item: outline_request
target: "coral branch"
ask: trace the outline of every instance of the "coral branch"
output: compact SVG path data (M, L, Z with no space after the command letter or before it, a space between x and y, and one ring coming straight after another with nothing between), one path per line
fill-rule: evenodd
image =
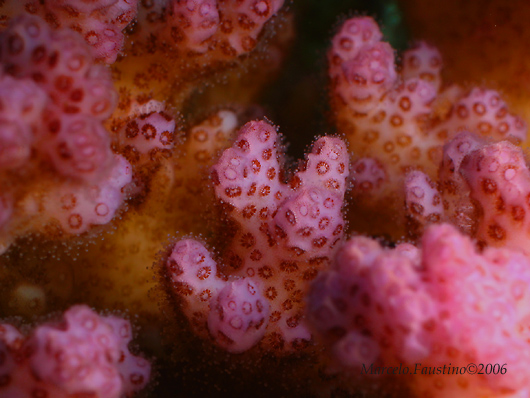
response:
M2 98L0 140L3 144L0 153L0 170L2 174L5 203L11 203L3 213L3 238L5 247L13 237L32 231L41 231L53 236L69 233L79 233L87 231L91 225L109 223L125 198L124 188L131 180L130 164L110 150L111 140L102 123L114 109L117 99L110 76L105 67L95 64L89 48L77 34L69 30L51 30L45 22L34 16L23 15L13 19L7 29L0 33L0 61L5 74L0 79Z
M69 28L78 32L90 46L95 58L110 64L114 62L123 46L125 36L122 32L137 14L137 0L98 0L89 2L81 0L47 0L43 1L33 0L22 0L24 8L29 13L40 16L54 29ZM7 4L3 9L7 8L13 7L13 4Z
M530 351L527 340L528 306L523 304L523 297L529 294L530 272L529 259L521 253L505 249L489 248L479 255L469 239L447 224L430 227L425 233L420 250L408 244L402 244L393 249L385 249L373 240L361 237L351 239L338 254L333 271L322 273L311 292L308 308L315 326L327 341L332 343L338 359L346 366L369 366L377 356L387 367L402 364L413 367L419 362L424 367L466 367L469 363L504 364L512 370L511 374L490 373L480 378L475 375L456 375L447 369L446 373L430 376L418 373L414 378L414 388L420 396L447 397L455 395L469 397L480 395L499 396L525 390L526 369L530 359Z
M143 358L132 354L129 350L128 345L132 337L131 325L128 321L112 316L100 316L85 306L75 306L65 312L63 320L58 323L49 322L37 327L29 336L25 336L9 324L0 324L0 351L3 359L0 369L1 378L0 391L3 397L8 398L36 396L64 398L73 396L87 395L105 398L118 398L125 395L129 396L145 387L150 378L151 364Z
M437 50L422 42L405 52L402 72L399 76L395 70L393 49L386 43L381 41L382 36L374 20L366 17L356 17L345 22L333 40L328 56L331 85L331 100L335 121L340 131L347 136L357 156L372 158L380 164L388 178L379 190L370 192L372 201L359 199L360 208L385 206L399 218L393 234L403 233L403 185L406 174L413 169L420 169L433 180L439 167L442 146L460 131L466 130L498 140L508 139L518 144L526 139L526 127L521 119L508 112L507 107L496 91L473 87L468 93L455 86L445 88L440 85L441 58Z
M249 285L259 296L256 302L257 314L249 313L242 324L255 326L251 335L247 332L238 351L249 348L261 338L262 333L254 329L267 329L261 345L277 352L299 348L311 341L311 335L302 317L304 293L308 284L327 263L328 257L341 238L344 227L341 211L348 173L348 161L345 145L337 138L325 137L316 141L304 164L288 185L282 182L282 156L275 128L265 121L247 123L241 130L233 146L225 151L213 169L213 178L217 196L228 210L230 218L237 223L232 243L223 256L223 267L219 270L205 248L196 241L178 242L166 266L174 283L172 289L187 305L185 311L200 334L207 316L210 332L221 330L223 334L212 334L218 344L233 351L224 341L226 326L220 330L218 308L226 302L225 295L234 295L234 303L244 302L240 286ZM196 264L197 271L189 271L190 261ZM192 254L188 252L191 247L195 248ZM270 304L270 316L266 316Z

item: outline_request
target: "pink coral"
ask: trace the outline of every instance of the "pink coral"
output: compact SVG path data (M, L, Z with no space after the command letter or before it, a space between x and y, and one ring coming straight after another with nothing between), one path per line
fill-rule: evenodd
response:
M94 181L107 171L112 165L112 155L109 135L100 123L111 114L116 103L117 97L107 70L99 65L94 65L92 57L85 43L72 32L63 30L53 31L38 17L22 16L13 20L8 29L0 35L1 48L0 59L6 72L23 82L27 79L32 79L49 97L45 114L40 113L38 119L28 118L24 121L35 129L36 140L40 143L39 149L47 154L58 172L70 176Z
M405 180L405 185L406 197L405 201L408 220L409 234L414 234L420 225L423 229L427 225L433 223L440 222L444 214L444 209L441 196L432 180L424 173L420 171L412 171L407 176Z
M78 234L89 230L92 225L104 225L110 222L124 201L125 194L122 189L132 181L132 169L129 163L122 157L117 157L117 161L105 180L101 181L97 184L80 185L65 183L42 198L27 197L22 203L27 214L31 214L36 207L42 210L41 215L34 215L38 218L42 216L42 222L46 223L51 215L59 224L60 229L68 233Z
M108 63L114 62L123 46L124 38L122 31L132 20L135 16L137 11L137 0L100 0L92 1L74 0L59 0L43 1L31 0L25 2L25 7L28 12L42 16L53 28L70 28L79 32L92 49L95 58L100 59Z
M528 198L530 194L530 174L522 149L507 141L503 141L491 143L469 132L461 132L444 146L442 160L438 174L438 181L432 182L424 173L417 171L410 173L405 184L407 211L412 236L421 235L421 230L429 223L442 221L451 222L464 232L478 239L480 245L508 247L528 253L527 215L529 211Z
M17 78L31 78L48 92L60 112L71 114L85 113L99 120L104 120L111 114L117 101L117 95L113 88L109 72L104 66L94 64L94 59L88 47L81 37L70 30L62 29L55 31L51 30L43 20L26 14L13 19L7 30L3 31L0 38L1 48L0 59L6 72Z
M521 149L508 142L500 142L493 144L487 145L474 151L462 161L460 172L468 183L470 192L469 196L480 208L481 216L479 220L476 235L480 242L496 246L516 248L528 253L528 226L530 210L529 206L530 188L530 172Z
M246 278L227 283L220 292L212 303L208 318L208 325L210 333L216 340L218 344L231 351L235 351L231 346L235 342L237 345L237 351L244 351L250 348L262 338L265 332L268 322L268 318L270 314L270 307L269 303L265 301L257 284L250 278Z
M318 279L310 296L309 310L315 327L338 347L343 347L339 357L349 366L370 366L378 356L387 365L392 366L401 362L412 367L418 362L425 366L466 366L469 362L489 364L505 364L509 371L503 375L491 373L480 378L475 376L418 376L415 387L423 397L429 392L433 397L464 396L476 396L480 393L507 391L512 393L525 388L530 351L527 340L528 307L523 300L530 292L530 261L524 254L506 249L488 248L480 255L469 239L447 224L427 228L419 249L408 244L402 244L393 249L382 248L376 241L361 237L351 239L338 254L334 270L324 274ZM360 352L357 345L347 343L371 339Z
M129 322L115 316L100 316L85 306L75 306L66 311L61 322L49 322L37 327L29 336L25 336L9 324L0 325L0 350L3 360L0 366L1 380L0 391L5 398L37 396L58 398L84 395L102 398L116 398L133 393L145 387L149 380L151 367L150 363L142 357L134 356L129 350L128 345L132 337L131 326Z
M370 199L362 201L362 191L354 192L360 196L359 203L366 207L375 207L383 205L401 218L405 175L413 169L422 170L428 178L434 179L440 163L443 145L460 131L466 130L498 140L508 139L516 143L524 141L527 129L521 119L510 113L497 92L480 88L472 88L468 92L456 86L445 87L441 83L441 57L436 49L422 42L404 53L401 74L396 73L393 49L382 40L382 35L376 23L369 17L356 17L346 21L334 38L328 56L331 85L331 102L337 127L349 140L356 155L363 158L373 158L381 167L387 178L378 190L368 192Z
M210 52L211 56L220 59L233 57L250 51L256 46L258 37L265 23L280 9L284 2L283 0L245 0L234 2L211 0L171 0L168 9L168 35L179 49L197 53L203 53Z
M403 65L402 76L404 80L417 77L421 78L423 80L431 82L438 91L441 87L441 81L442 59L441 55L436 47L432 46L425 42L421 41L416 43L407 51L403 54Z
M138 116L131 119L118 131L117 144L121 151L133 165L143 165L155 162L158 158L169 157L173 148L175 139L174 135L176 126L175 120L165 111L163 105L155 103ZM155 108L151 111L149 108Z
M262 310L246 319L247 324L267 328L262 344L278 352L295 349L311 340L311 334L303 319L303 297L309 283L325 265L336 244L340 241L344 228L341 211L348 173L348 159L345 146L338 138L325 137L317 140L305 162L287 186L283 181L281 166L283 162L276 130L267 121L248 122L241 130L233 146L225 151L214 168L213 177L217 197L222 201L230 216L237 224L232 242L223 255L223 268L218 270L217 265L202 244L193 240L181 241L175 246L167 264L173 282L172 289L186 304L185 311L199 333L207 317L210 330L218 330L219 315L208 315L226 301L222 296L228 288L233 296L240 290L226 287L227 281L244 281L259 294ZM250 329L256 343L261 336L255 330ZM213 335L219 345L226 346L218 336ZM239 292L234 303L244 300ZM264 314L270 305L270 317ZM246 350L253 344L245 344Z
M30 158L32 148L36 140L37 129L43 118L43 113L49 101L48 96L37 84L29 80L18 80L4 74L0 79L0 91L1 95L0 106L0 169L15 169L21 167Z
M352 168L354 184L354 189L352 193L355 195L363 195L363 196L372 194L378 190L386 180L387 176L383 167L379 162L372 158L361 158L352 163Z
M4 202L12 204L3 212L2 223L15 236L33 230L78 233L86 231L91 225L108 223L126 197L123 189L131 180L131 166L121 157L112 153L110 136L102 123L114 109L117 99L108 70L100 65L96 65L87 44L71 30L52 30L41 20L34 16L24 15L13 19L7 29L0 33L0 59L4 73L0 80L0 90L3 94L0 113L2 149L0 153L0 170L3 174ZM54 223L56 228L48 227Z

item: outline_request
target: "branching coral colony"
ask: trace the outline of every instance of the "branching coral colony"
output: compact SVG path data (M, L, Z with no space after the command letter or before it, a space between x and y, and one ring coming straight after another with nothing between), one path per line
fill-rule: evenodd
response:
M521 145L526 139L527 126L492 89L443 83L442 56L434 46L422 41L403 53L400 65L373 18L358 16L343 21L332 38L327 57L331 116L338 134L318 137L303 160L293 167L285 153L288 136L282 138L264 110L252 104L279 67L292 35L291 8L281 0L178 0L0 1L0 248L0 315L0 396L10 398L166 396L255 392L258 383L267 395L316 396L528 397L530 272L528 219L530 212L530 174ZM224 90L229 86L238 92L239 105ZM372 236L386 236L385 245Z

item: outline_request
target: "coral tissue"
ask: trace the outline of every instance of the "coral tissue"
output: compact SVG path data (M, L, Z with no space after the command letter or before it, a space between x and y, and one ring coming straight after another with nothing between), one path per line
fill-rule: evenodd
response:
M304 8L295 2L284 7L284 0L26 0L0 1L0 280L6 292L0 292L0 397L12 398L116 398L151 393L155 396L202 395L202 389L222 393L257 392L256 380L289 396L390 396L400 390L417 397L528 397L530 261L529 257L530 173L523 148L528 127L493 88L457 85L444 78L442 54L431 44L419 40L398 58L372 17L358 16L344 20L330 39L327 57L329 133L316 138L302 161L291 162L287 144L300 142L271 123L272 112L253 103L277 73L293 35L293 13ZM399 378L363 376L362 369L404 367L414 370ZM138 352L158 357L158 372L151 373L152 362ZM485 367L485 374L470 374L470 364ZM419 366L444 372L413 372ZM139 351L130 343L135 329Z
M145 387L150 377L151 364L145 359L132 354L129 350L128 345L132 337L132 330L129 322L114 316L101 316L85 306L75 306L65 312L62 319L42 324L26 336L11 324L0 324L0 395L6 398L31 397L62 397L87 396L103 398L117 398L128 395Z
M343 235L344 223L341 212L348 174L348 157L344 143L339 138L323 137L316 141L304 164L288 183L284 183L283 157L276 129L265 121L247 123L240 131L232 148L226 149L213 169L213 179L216 195L224 204L230 217L236 224L231 243L224 253L222 267L217 265L203 245L195 240L184 240L176 244L167 264L177 295L185 302L185 312L199 330L207 326L216 343L233 352L246 350L263 338L262 345L271 351L278 351L298 349L311 340L311 333L304 321L304 298L311 280L329 263L330 256Z

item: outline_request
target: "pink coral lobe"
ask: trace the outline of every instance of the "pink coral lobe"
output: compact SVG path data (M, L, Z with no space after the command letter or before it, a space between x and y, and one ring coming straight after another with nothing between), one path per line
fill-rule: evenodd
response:
M214 0L171 0L167 9L167 17L168 23L165 29L165 33L180 51L187 53L204 54L210 53L213 58L222 59L231 58L251 51L257 45L258 37L262 31L264 26L278 11L282 6L285 0L242 0L238 2Z
M0 169L15 169L21 167L30 157L32 147L35 141L35 137L43 117L43 112L49 101L48 96L39 86L29 79L18 80L4 74L0 79Z
M263 297L261 291L249 277L228 283L211 302L211 309L208 318L208 327L211 334L216 337L217 342L227 350L236 353L245 351L253 346L262 338L265 333L270 311L270 305Z
M528 258L519 252L506 249L488 248L481 255L471 241L447 223L427 228L419 249L407 244L398 245L395 249L384 248L367 238L354 238L347 242L337 257L334 271L323 274L318 280L310 296L309 306L314 325L333 343L336 350L348 343L332 332L341 329L347 337L356 332L370 337L379 344L380 358L390 366L401 361L410 364L420 361L425 366L439 366L450 362L455 366L465 366L471 357L477 363L506 363L514 372L510 375L490 375L475 379L469 377L469 393L486 389L514 391L524 388L530 354L527 339L528 306L521 304L521 298L527 294L530 281L530 264ZM345 352L338 352L338 358L346 365L361 366L355 358L345 357ZM437 387L433 379L431 386L426 378L420 383L421 387L432 393ZM433 396L445 396L441 390Z
M276 129L265 121L252 121L242 127L232 147L224 151L213 170L212 177L217 197L224 203L232 219L239 223L230 245L222 256L223 266L217 267L208 252L198 242L187 240L178 242L166 266L174 282L173 291L186 303L185 311L193 325L201 325L208 318L209 329L218 345L236 353L248 349L263 337L261 345L277 352L301 349L311 340L311 333L303 318L303 298L309 283L328 262L328 257L342 238L344 227L342 210L349 172L348 156L345 144L339 138L325 137L319 138L288 185L282 179L283 156ZM237 319L246 333L235 331L227 322L245 306L247 291L240 286L253 286L258 298L252 299L262 310ZM196 246L199 254L192 254L191 248ZM218 268L224 274L220 277L215 273ZM225 308L230 302L234 303L232 309ZM238 348L232 341L242 342ZM200 265L190 266L199 259ZM270 316L264 316L270 306ZM211 305L206 306L211 296Z
M482 242L494 246L510 247L528 253L528 216L530 210L528 200L530 193L530 173L521 149L506 141L502 141L497 143L483 146L468 155L461 164L460 172L467 182L470 190L470 196L480 207L482 216L478 223L477 238Z
M124 35L121 31L136 17L138 0L98 0L94 1L72 0L37 1L33 0L28 2L27 7L31 7L37 15L44 17L55 28L71 28L80 32L82 36L90 46L95 57L109 64L115 61L124 44Z
M144 388L149 381L151 369L150 362L129 352L128 345L132 337L130 322L113 316L101 316L85 306L75 306L66 311L61 322L49 322L37 327L30 336L25 337L9 324L0 325L0 350L6 354L7 365L0 366L3 376L2 380L7 380L0 388L3 397L10 398L30 396L51 396L59 398L85 394L102 398L116 398Z

